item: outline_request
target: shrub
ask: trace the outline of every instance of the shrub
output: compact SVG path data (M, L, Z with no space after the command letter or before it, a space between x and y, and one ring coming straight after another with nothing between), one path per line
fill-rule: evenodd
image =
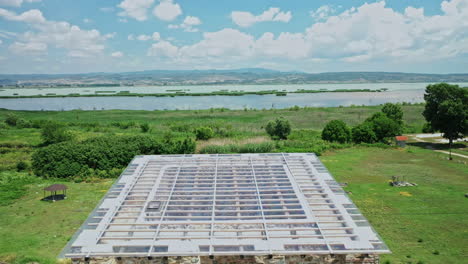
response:
M321 135L322 139L332 142L345 143L351 141L351 131L348 127L343 121L339 120L333 120L329 122L328 122L324 128Z
M5 123L11 126L16 126L17 122L19 118L15 114L11 113L9 113L6 118L5 121Z
M72 138L71 134L67 131L63 125L56 122L49 121L42 126L41 136L43 140L43 144L46 145L58 143L66 141L73 139Z
M369 122L372 126L375 134L377 138L377 141L382 142L388 142L389 138L393 137L397 135L401 134L401 127L398 123L391 119L385 114L381 112L378 112L373 115L367 119L366 120L365 122Z
M149 124L145 123L141 124L140 123L140 128L143 133L145 133L149 132L150 128Z
M23 119L18 119L16 123L16 127L19 128L29 128L33 127L33 125L31 121Z
M29 164L24 161L19 161L16 165L16 166L17 171L23 171L28 169L29 168Z
M287 139L289 135L291 132L291 126L289 121L283 118L278 118L274 121L269 121L265 128L266 132L269 134L272 139Z
M93 138L80 142L65 142L54 144L38 149L32 156L32 166L36 175L46 177L62 178L89 175L89 169L98 170L109 171L115 168L119 169L125 167L132 159L135 155L154 154L168 154L191 153L195 150L195 145L193 139L176 140L168 139L164 141L156 141L153 137L147 136L115 136L113 137L103 137Z
M200 127L195 130L196 139L199 140L207 140L213 137L214 133L212 129L209 127Z
M353 142L358 143L374 143L377 141L377 137L374 131L373 130L373 126L370 122L365 122L356 126L352 129L352 136Z

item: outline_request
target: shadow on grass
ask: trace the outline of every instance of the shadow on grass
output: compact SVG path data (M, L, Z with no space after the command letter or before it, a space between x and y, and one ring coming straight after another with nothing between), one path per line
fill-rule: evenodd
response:
M424 142L408 142L407 145L412 146L424 148L428 149L439 150L449 150L449 144L447 143L442 143ZM461 143L453 143L452 145L452 149L462 149L467 147L465 144Z

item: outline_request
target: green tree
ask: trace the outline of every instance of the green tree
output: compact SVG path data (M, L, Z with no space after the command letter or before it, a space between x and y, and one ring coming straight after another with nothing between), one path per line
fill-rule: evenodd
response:
M396 104L390 103L385 103L381 111L385 114L391 119L398 123L398 124L403 125L403 112L400 106Z
M289 121L281 117L282 118L278 118L275 120L269 121L265 129L272 139L287 139L287 138L291 132L291 126Z
M43 145L48 145L66 141L71 140L72 138L71 134L65 129L64 125L61 124L56 122L49 121L42 126L41 136L43 140Z
M373 124L369 122L365 122L356 126L352 129L352 134L353 142L358 143L373 143L377 142L377 137L373 129Z
M214 135L214 134L213 130L209 127L200 127L195 130L196 139L199 140L207 140L213 137Z
M451 148L454 140L461 138L468 134L468 88L462 88L457 85L452 85L445 83L439 83L441 84L428 85L424 97L426 103L423 115L426 119L432 129L443 133L443 137L449 140L450 158L452 160L451 152Z
M373 115L365 121L372 125L372 127L378 142L388 143L390 138L401 134L402 127L395 121L382 112L378 112Z
M343 121L339 120L333 120L329 122L328 122L322 131L322 139L329 141L343 143L349 142L351 139L351 131L349 127Z

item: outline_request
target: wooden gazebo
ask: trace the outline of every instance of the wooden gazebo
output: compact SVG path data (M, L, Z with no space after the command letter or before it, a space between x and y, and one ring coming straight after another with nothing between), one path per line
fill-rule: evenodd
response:
M53 184L43 189L44 191L44 196L43 200L51 200L54 202L57 200L61 200L66 199L66 190L69 188L65 185L61 184ZM50 196L46 196L47 191L48 192L50 192Z

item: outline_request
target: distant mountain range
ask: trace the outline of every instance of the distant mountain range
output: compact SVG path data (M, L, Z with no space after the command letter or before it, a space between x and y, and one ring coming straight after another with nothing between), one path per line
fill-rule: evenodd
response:
M468 73L460 74L431 74L411 73L389 72L338 72L316 73L292 72L284 72L260 68L246 68L242 69L222 70L153 70L133 72L109 73L63 74L0 74L0 86L18 86L23 87L50 86L54 87L67 86L128 86L151 85L192 85L237 84L298 84L321 83L356 83L385 82L468 82Z

